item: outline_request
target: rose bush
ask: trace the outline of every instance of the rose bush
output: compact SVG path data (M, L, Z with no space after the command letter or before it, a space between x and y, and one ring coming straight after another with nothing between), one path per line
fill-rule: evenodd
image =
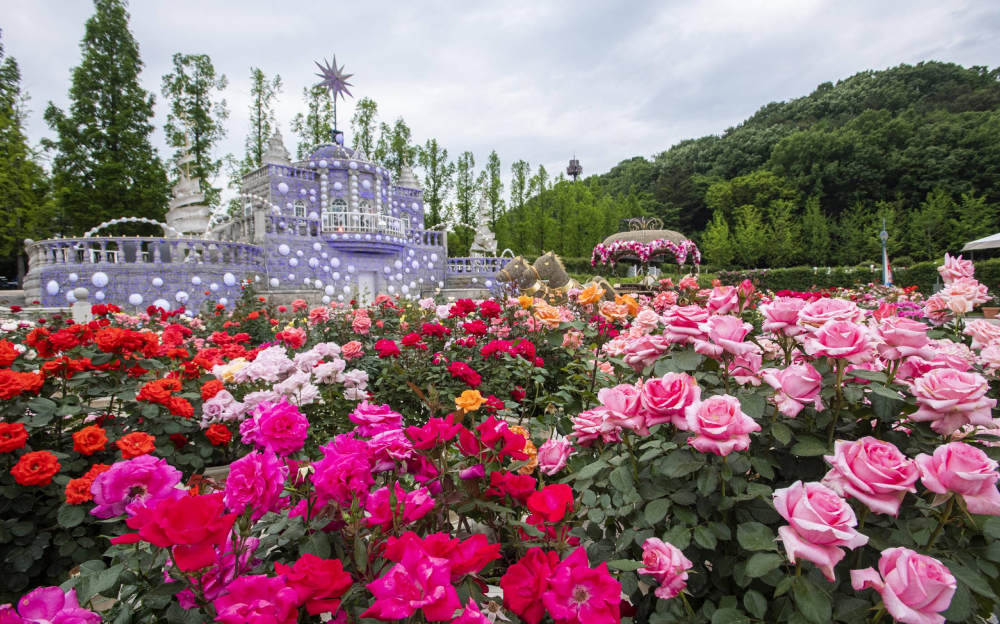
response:
M94 323L4 321L0 338L0 528L0 556L13 572L2 575L0 621L333 621L558 622L859 622L890 617L909 624L987 619L1000 601L1000 496L997 467L995 351L1000 350L1000 334L965 317L982 291L960 259L948 259L954 306L927 301L928 325L885 301L762 295L749 284L703 288L692 278L664 283L658 296L601 301L601 293L573 291L563 307L530 298L440 303L378 296L373 306L273 307L248 288L235 310L215 309L196 317L154 309L135 317L98 305Z

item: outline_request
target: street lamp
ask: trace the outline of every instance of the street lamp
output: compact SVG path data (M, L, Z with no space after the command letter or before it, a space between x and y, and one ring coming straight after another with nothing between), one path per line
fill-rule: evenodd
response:
M891 269L887 255L886 243L889 236L885 224L885 219L883 219L882 229L879 236L882 247L882 269L883 285L887 286L892 285Z

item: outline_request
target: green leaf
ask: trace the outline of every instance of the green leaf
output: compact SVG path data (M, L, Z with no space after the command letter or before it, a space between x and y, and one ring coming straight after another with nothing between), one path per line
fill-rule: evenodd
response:
M739 525L737 529L737 539L741 547L751 551L774 550L775 548L773 531L767 526L758 522L746 522Z
M125 564L118 564L92 575L85 576L76 587L78 598L81 603L85 603L91 599L95 594L102 594L112 588L120 582L120 578L122 573L125 568Z
M767 609L767 601L763 595L755 590L750 590L744 595L743 600L744 606L747 610L749 612L757 618L762 619Z
M355 536L354 545L354 561L356 568L360 573L366 570L368 565L368 555L366 545L362 535L360 532Z
M310 553L318 557L325 559L330 557L331 551L330 541L323 532L317 532L309 535L300 543L299 550L300 556L307 553Z
M703 360L703 357L692 349L685 349L687 350L675 352L672 356L672 358L677 367L684 371L692 371L697 369Z
M948 609L941 613L949 622L961 622L967 620L971 613L972 598L969 589L965 584L960 582L957 587Z
M868 395L873 411L878 418L885 422L894 422L902 410L905 403L904 399L897 392L887 388L878 384L870 384L871 391Z
M829 596L813 582L805 577L797 577L793 585L793 594L796 606L800 614L813 624L827 624L832 619L832 607Z
M850 376L876 382L885 383L887 382L887 378L885 374L881 372L861 369L855 369L850 372Z
M745 573L749 578L758 578L779 567L785 560L781 555L770 553L756 553L746 562Z
M785 424L780 422L776 422L771 429L775 439L785 445L786 445L791 441L792 433L791 429Z
M634 489L633 480L630 465L622 465L611 472L609 476L609 481L614 488L619 491L624 493Z
M699 470L705 465L704 459L695 457L690 451L684 450L678 450L670 453L665 460L660 463L660 470L667 478L679 478Z
M671 504L671 500L664 498L651 501L647 503L644 509L644 517L648 525L652 526L662 521L666 516Z
M579 471L576 475L576 480L584 480L593 478L604 468L608 467L608 464L603 460L599 460L590 464L589 464Z
M66 528L72 528L81 524L86 517L86 512L83 507L73 505L63 504L58 513L58 521L60 525Z
M952 561L944 561L945 564L955 577L966 584L975 593L990 599L996 601L997 597L987 581L980 573L973 571Z
M711 619L711 624L747 624L751 620L743 613L735 608L720 608L713 613Z
M717 537L711 530L704 526L698 526L694 528L694 541L700 546L709 550L714 550L717 544Z
M766 407L766 400L761 394L742 394L737 397L741 405L742 411L748 416L756 420L763 418Z
M33 522L27 521L19 521L10 528L10 532L15 536L20 537L26 536L30 534L34 531L35 525Z
M40 415L49 414L53 414L58 407L57 403L47 398L41 397L37 397L28 401L26 405L30 410Z
M769 480L774 478L774 473L773 468L769 462L763 457L752 457L750 460L753 467L762 477Z
M626 571L635 571L640 568L644 567L644 563L640 561L623 559L619 560L608 561L608 567L619 570Z
M791 449L791 454L798 456L817 456L822 455L828 452L827 446L817 439L810 437L802 437Z

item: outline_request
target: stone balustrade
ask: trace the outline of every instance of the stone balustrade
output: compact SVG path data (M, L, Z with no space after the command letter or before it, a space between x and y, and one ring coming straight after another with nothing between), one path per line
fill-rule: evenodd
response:
M463 257L459 258L448 258L448 275L464 275L468 274L487 275L493 275L499 272L509 259L497 257Z
M250 266L263 269L263 254L260 246L239 242L198 239L146 237L88 237L51 239L31 243L25 248L29 258L29 270L56 265L127 264L153 264L188 263Z

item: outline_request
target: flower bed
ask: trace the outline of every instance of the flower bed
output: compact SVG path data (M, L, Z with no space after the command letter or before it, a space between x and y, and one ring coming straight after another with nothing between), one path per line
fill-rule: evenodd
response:
M134 318L110 306L94 306L95 322L79 326L62 319L0 321L0 557L6 564L0 583L0 622L198 622L395 621L492 622L849 622L895 620L917 624L991 617L1000 589L1000 499L995 411L1000 329L965 315L985 295L967 262L948 258L941 274L950 286L923 306L929 323L900 314L903 302L845 292L760 294L750 282L701 290L696 279L663 280L658 295L602 302L598 286L570 293L570 303L558 308L530 298L439 303L379 297L373 306L274 307L248 290L236 309L195 318L154 310ZM229 474L216 480L204 475L214 466Z

